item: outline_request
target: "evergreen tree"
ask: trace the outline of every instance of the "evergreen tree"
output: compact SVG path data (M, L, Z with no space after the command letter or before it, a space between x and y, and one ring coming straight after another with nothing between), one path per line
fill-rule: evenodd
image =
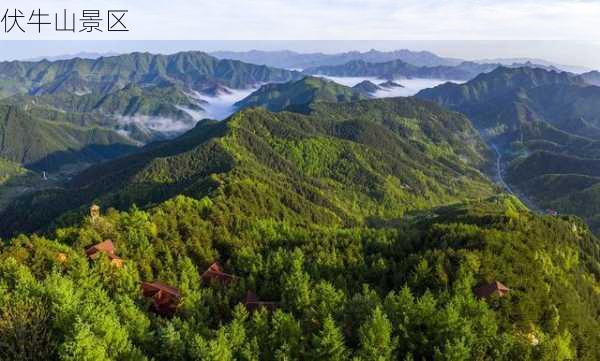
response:
M382 308L376 307L369 319L360 327L359 331L360 346L358 354L363 360L385 361L392 360L394 351L394 346L395 342L392 338L392 327L391 323L381 309Z
M349 354L349 353L346 347L342 333L331 316L329 316L324 320L322 328L317 334L313 336L312 343L312 360L331 361L339 361L346 360Z

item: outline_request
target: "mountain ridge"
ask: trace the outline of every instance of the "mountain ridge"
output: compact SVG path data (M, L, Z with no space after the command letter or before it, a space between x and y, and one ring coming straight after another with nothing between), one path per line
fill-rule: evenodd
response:
M222 204L247 204L249 208L258 200L238 198L253 192L253 187L278 190L278 193L265 195L275 211L267 211L262 200L256 206L260 216L281 214L291 219L322 219L327 223L363 222L365 215L377 209L387 217L397 216L406 210L423 207L431 202L445 202L456 199L459 194L490 194L493 186L479 170L486 163L484 146L467 119L455 113L449 113L431 103L412 99L396 98L368 100L351 103L313 103L309 114L283 112L273 113L257 108L250 108L237 113L227 121L219 123L205 121L175 140L149 145L141 152L87 169L72 180L68 189L55 193L56 199L49 193L34 195L17 201L4 212L2 228L11 229L40 223L33 220L41 215L33 211L24 216L18 209L44 209L44 215L56 217L95 199L119 207L127 207L134 203L140 206L147 206L181 193L200 197L210 194L224 198ZM292 198L304 205L299 208L287 208ZM56 200L72 193L79 194L64 201ZM258 180L258 184L242 181L247 177ZM353 204L359 200L364 205L362 210ZM304 194L308 199L300 200L298 194Z

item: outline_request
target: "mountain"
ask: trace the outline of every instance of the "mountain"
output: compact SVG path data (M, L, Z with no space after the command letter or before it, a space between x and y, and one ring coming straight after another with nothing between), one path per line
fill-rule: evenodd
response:
M423 90L416 95L419 97L429 99L448 107L460 109L485 102L506 98L507 95L513 94L522 89L527 89L550 84L583 85L583 81L580 80L568 73L564 72L547 71L543 69L522 67L518 68L499 67L489 73L481 74L468 82L463 84L446 83L431 89L427 89Z
M489 74L483 74L464 84L446 83L431 89L426 89L418 93L418 97L434 101L441 105L467 114L479 130L492 137L503 137L502 141L545 139L566 146L571 143L581 145L582 138L600 134L597 129L600 125L600 119L597 114L600 88L586 84L580 78L565 72L548 71L537 68L499 68Z
M89 168L74 178L65 190L47 191L22 198L8 207L1 217L0 229L35 229L66 212L76 210L95 199L103 204L126 208L133 204L147 206L181 193L200 198L211 194L224 208L229 204L261 217L285 218L292 222L308 219L329 224L363 223L368 212L384 218L400 217L404 212L429 206L492 193L493 186L479 171L485 164L486 151L477 134L465 117L445 111L434 104L412 99L398 98L371 100L348 103L331 103L313 102L309 114L273 113L257 108L240 111L225 122L203 121L191 131L172 141L152 144L136 154ZM256 199L251 195L260 190L262 198Z
M515 197L505 194L481 172L490 168L490 153L468 117L419 98L368 99L349 102L324 102L314 94L339 95L350 89L322 79L309 78L266 87L263 106L243 109L224 121L201 120L193 129L174 139L151 143L129 155L89 167L65 184L52 183L41 191L16 197L0 215L0 356L12 360L268 360L589 360L599 360L600 326L600 242L580 219L572 216L547 216L531 210ZM564 84L555 80L556 75L525 72L520 76L493 72L498 79L478 88L479 96L468 95L472 106L492 104L496 92L501 99L511 98L510 85L517 94L530 91L532 98L517 98L531 108L538 87L595 88L568 78ZM75 131L61 135L62 128L92 129L35 118L15 105L1 105L9 124L22 122L16 129L28 129L27 135L14 132L9 138L58 134L62 140L79 138ZM533 175L547 162L557 171L579 172L583 176L562 186L576 187L597 176L598 164L584 160L573 163L541 159L525 169ZM301 112L271 112L263 107L282 94L294 100L308 89L313 89ZM562 135L576 151L589 139L560 130L540 117L553 115L549 111L535 120L547 134ZM0 176L19 177L28 172L0 157ZM594 114L589 104L575 103L571 107ZM121 102L106 102L108 109L122 109ZM0 187L0 206L6 200ZM26 138L22 144L39 144ZM580 118L578 125L592 123Z
M301 78L301 73L229 60L220 60L201 52L182 52L171 55L161 55L146 53L134 53L94 59L84 59L78 58L54 61L24 62L18 61L0 62L0 97L15 95L32 95L53 94L59 92L69 92L77 94L96 93L105 94L119 90L129 85L152 86L169 84L201 92L205 89L211 89L218 85L234 88L247 88L264 82L287 81Z
M465 61L455 65L447 66L415 66L399 60L379 63L371 63L361 60L349 62L341 65L313 67L304 70L305 73L312 74L318 74L331 76L354 77L377 77L383 79L393 80L400 78L417 78L436 79L459 80L470 80L481 74L490 72L499 67L503 67L503 65L498 63L483 63L469 62ZM512 68L531 68L549 70L558 70L555 68L528 62L526 63L515 63L505 66Z
M381 89L379 86L367 80L365 80L361 82L352 87L355 90L365 95L369 96Z
M179 196L145 210L134 208L119 212L110 210L96 218L82 217L46 236L24 235L11 239L1 250L0 267L4 285L0 306L4 309L1 339L15 341L0 343L0 351L21 357L25 350L44 350L39 360L87 359L99 355L107 359L125 359L133 355L140 360L213 360L224 354L240 359L250 351L259 360L274 360L274 353L288 359L323 360L323 354L342 360L357 356L364 360L387 359L433 360L440 355L457 355L466 360L486 359L491 354L494 360L547 360L598 360L598 259L594 257L599 242L576 218L533 215L514 198L502 196L435 209L410 221L372 227L308 226L257 218L205 198L200 200ZM153 309L153 299L143 295L139 283L156 281L176 288L176 298L154 297L173 306L174 316ZM99 253L93 260L85 256L84 247L111 238L113 255ZM220 269L235 276L235 282L223 283L217 277L201 276L215 262ZM476 297L475 290L500 283L508 288L507 294ZM267 302L263 307L244 301L252 298Z
M398 60L380 63L371 63L361 60L355 60L342 65L322 66L305 69L304 72L308 74L348 77L377 77L383 79L392 80L400 78L423 78L457 80L467 80L472 78L481 73L490 71L497 67L497 65L491 64L480 64L465 62L455 66L450 66L420 67Z
M40 170L54 170L68 163L89 163L96 162L122 155L136 148L131 140L111 130L95 127L81 127L65 123L48 121L32 117L18 107L7 105L0 105L0 157L10 161Z
M240 109L250 107L263 107L271 111L281 111L289 108L298 111L303 111L308 110L310 104L317 102L347 102L360 100L366 98L363 93L355 89L338 84L332 81L316 77L306 77L300 80L287 83L268 84L263 86L234 105Z
M315 360L331 359L394 360L578 360L591 361L599 359L599 242L577 218L542 216L528 210L514 197L502 195L423 210L392 221L358 225L325 224L331 218L311 217L310 208L319 213L315 194L291 189L298 183L287 183L283 189L274 189L264 184L281 178L281 173L261 174L262 169L239 175L237 182L216 183L224 178L213 176L215 193L199 199L179 195L145 209L105 210L94 216L73 216L65 226L41 236L23 234L7 240L0 251L0 278L4 284L1 297L0 352L21 359L39 349L39 356L28 359L48 361L93 359L190 360L247 359L248 353L256 360ZM379 219L379 210L361 208L365 199L355 193L355 208ZM88 246L110 239L108 251L91 253ZM256 140L269 133L262 123L257 129ZM361 160L349 158L346 164L361 168ZM297 218L280 212L295 209ZM146 291L155 287L162 289L158 295ZM254 158L253 154L239 153L238 157ZM253 109L244 115L265 113ZM285 203L273 202L278 194ZM235 130L242 134L249 124ZM260 142L246 145L260 147Z
M584 73L580 74L579 77L580 79L589 84L592 85L600 86L600 72L593 70L595 71L591 71Z
M578 74L591 71L591 69L581 66L560 64L542 59L538 58L495 58L491 59L485 59L475 60L475 62L480 63L491 63L498 64L506 66L511 66L515 64L534 64L547 70L565 71Z
M135 53L89 59L75 58L62 60L20 61L0 62L0 156L32 171L48 172L49 182L31 182L28 177L12 177L11 185L0 185L0 205L5 205L8 194L17 195L58 186L84 167L135 151L141 145L177 136L192 128L205 114L203 106L210 106L202 97L202 93L212 96L227 93L231 89L249 88L267 82L281 82L303 78L302 73L228 60L220 60L201 52L183 52L171 55L158 55L146 53ZM33 177L41 179L41 174Z
M483 74L462 85L444 84L435 88L421 91L418 97L435 101L440 104L466 114L488 139L500 147L506 162L506 179L512 187L524 193L541 208L550 208L581 216L588 221L594 232L600 229L600 205L598 196L600 175L594 171L600 157L600 87L592 86L584 82L581 77L569 73L527 68L514 69L500 68L488 74Z
M47 107L69 113L90 113L95 112L105 115L113 115L126 116L145 115L192 119L182 108L188 108L193 111L202 111L198 101L190 97L183 89L176 86L152 87L142 87L132 84L109 94L91 93L80 95L63 92L59 93L34 96L29 95L6 98L0 101L25 107Z
M303 69L320 66L339 65L352 61L359 60L376 63L398 60L417 66L451 66L459 64L462 60L442 57L427 51L413 51L405 49L390 51L378 51L373 49L367 52L352 51L343 53L332 54L316 53L300 53L287 50L279 51L267 51L253 50L244 52L226 51L216 51L209 54L221 59L231 59L238 60L250 63L290 69Z
M16 106L33 117L51 121L70 123L79 126L96 126L118 131L136 141L143 143L168 137L172 134L177 135L193 127L202 112L204 101L177 86L162 86L142 87L132 84L109 94L93 93L81 95L65 92L35 96L29 95L22 95L14 96L0 100L0 104L7 104Z
M379 84L379 87L386 88L400 88L404 87L404 86L400 84L390 80L389 80Z

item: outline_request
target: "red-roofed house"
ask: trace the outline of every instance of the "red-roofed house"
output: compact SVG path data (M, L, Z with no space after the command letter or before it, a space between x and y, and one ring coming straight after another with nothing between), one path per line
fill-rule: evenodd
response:
M491 283L478 286L474 291L475 295L480 298L487 298L493 295L497 295L500 297L507 295L510 289L500 282L499 281L495 281Z
M221 267L216 261L200 276L203 282L208 284L212 282L218 282L226 285L236 280L237 278L236 276L229 274L223 272Z
M158 282L142 282L142 289L144 297L153 298L152 309L157 313L164 316L170 316L174 314L179 304L181 297L179 290L171 286Z
M123 263L122 259L116 255L115 250L114 243L110 240L106 240L90 247L86 248L85 252L88 258L92 260L96 259L101 253L106 254L111 261L111 263L117 267L121 267Z
M247 291L247 292L244 304L249 311L254 311L262 307L263 307L270 311L274 311L278 307L278 303L276 302L264 301L260 301L255 293L251 291Z

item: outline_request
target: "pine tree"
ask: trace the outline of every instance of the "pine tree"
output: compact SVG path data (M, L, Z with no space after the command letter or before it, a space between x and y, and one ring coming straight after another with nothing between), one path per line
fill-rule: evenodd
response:
M348 355L348 351L344 343L344 339L342 333L331 316L328 316L324 322L321 331L313 337L312 344L313 348L312 357L313 360L328 361L339 361L346 360Z
M373 312L371 316L359 329L360 349L358 353L363 360L376 360L380 361L391 360L394 350L394 343L392 340L392 326L389 320L378 306Z

